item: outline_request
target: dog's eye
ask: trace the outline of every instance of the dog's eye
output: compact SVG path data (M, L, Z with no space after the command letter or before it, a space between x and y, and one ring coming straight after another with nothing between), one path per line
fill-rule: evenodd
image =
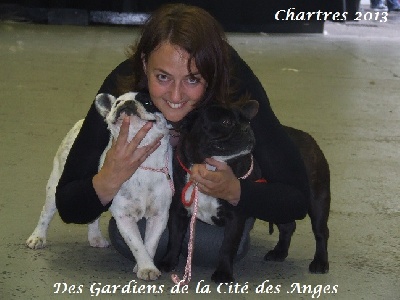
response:
M224 147L220 144L217 143L213 144L214 149L220 150L220 151L224 150Z
M222 124L223 126L228 128L232 126L233 123L231 119L224 119L223 121L222 119Z
M115 103L115 107L116 106L120 103L121 103L121 100L117 100Z

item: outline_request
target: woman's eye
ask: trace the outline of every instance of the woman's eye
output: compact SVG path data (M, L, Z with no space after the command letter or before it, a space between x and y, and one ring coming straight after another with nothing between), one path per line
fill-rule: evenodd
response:
M160 81L164 82L168 80L168 76L164 74L160 74L156 75L156 76L159 81Z
M191 78L187 78L189 79L187 80L189 84L196 84L200 82L200 79L199 79L195 77L189 77Z

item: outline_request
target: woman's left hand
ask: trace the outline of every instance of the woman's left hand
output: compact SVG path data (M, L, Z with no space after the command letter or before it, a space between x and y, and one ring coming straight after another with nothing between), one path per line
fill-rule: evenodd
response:
M191 175L189 180L197 184L200 192L218 198L228 201L231 205L237 205L240 199L241 190L239 178L237 179L232 170L225 162L221 162L211 158L206 158L206 164L216 167L215 171L208 170L205 164L196 164L192 166Z

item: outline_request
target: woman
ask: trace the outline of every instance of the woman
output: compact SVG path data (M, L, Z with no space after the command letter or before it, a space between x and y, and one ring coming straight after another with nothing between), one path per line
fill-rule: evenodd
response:
M154 108L160 111L178 132L180 122L191 110L214 101L229 102L247 93L259 102L259 111L251 125L256 138L256 146L253 153L261 168L263 177L267 179L268 183L256 183L246 180L238 180L229 167L211 159L207 163L218 167L215 172L207 171L204 165L193 166L192 180L198 182L200 191L225 200L237 206L250 216L275 223L285 223L304 218L308 210L309 188L305 168L298 150L286 134L271 108L267 96L260 83L251 70L227 42L225 36L218 23L204 10L190 6L179 4L165 6L155 12L144 26L142 34L129 59L121 63L105 80L98 93L109 93L117 96L128 91L139 91L149 93ZM108 143L109 135L105 123L92 104L81 130L71 150L57 188L56 201L60 216L67 223L87 223L94 220L103 212L107 210L123 182L129 178L152 151L158 146L157 142L145 147L137 147L151 126L151 123L145 125L131 142L127 144L128 119L122 123L120 136L107 153L104 165L97 171L99 158Z

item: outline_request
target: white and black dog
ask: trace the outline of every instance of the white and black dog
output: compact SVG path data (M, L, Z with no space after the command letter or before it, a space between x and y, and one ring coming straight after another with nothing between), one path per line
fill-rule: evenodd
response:
M161 144L142 164L132 176L123 184L115 197L109 209L116 222L121 234L136 260L137 264L134 270L139 278L146 280L156 280L161 274L154 264L153 259L161 235L167 224L169 208L174 190L172 179L172 149L169 142L169 130L166 120L161 113L149 113L140 102L135 99L138 94L131 92L116 98L107 94L100 94L96 96L95 102L97 110L104 118L111 133L109 143L100 159L99 168L103 165L106 153L118 136L122 121L125 116L130 116L130 123L128 141L131 141L140 128L148 121L153 121L154 124L139 146L143 146L149 144L162 135ZM83 120L79 120L72 128L62 142L54 158L53 167L46 189L46 200L37 226L26 242L27 246L33 249L43 248L46 244L46 237L48 226L56 211L55 198L55 191L70 149L80 130ZM110 244L102 236L97 219L88 226L88 237L90 245L94 247L106 247ZM147 218L144 243L136 222L143 218Z

